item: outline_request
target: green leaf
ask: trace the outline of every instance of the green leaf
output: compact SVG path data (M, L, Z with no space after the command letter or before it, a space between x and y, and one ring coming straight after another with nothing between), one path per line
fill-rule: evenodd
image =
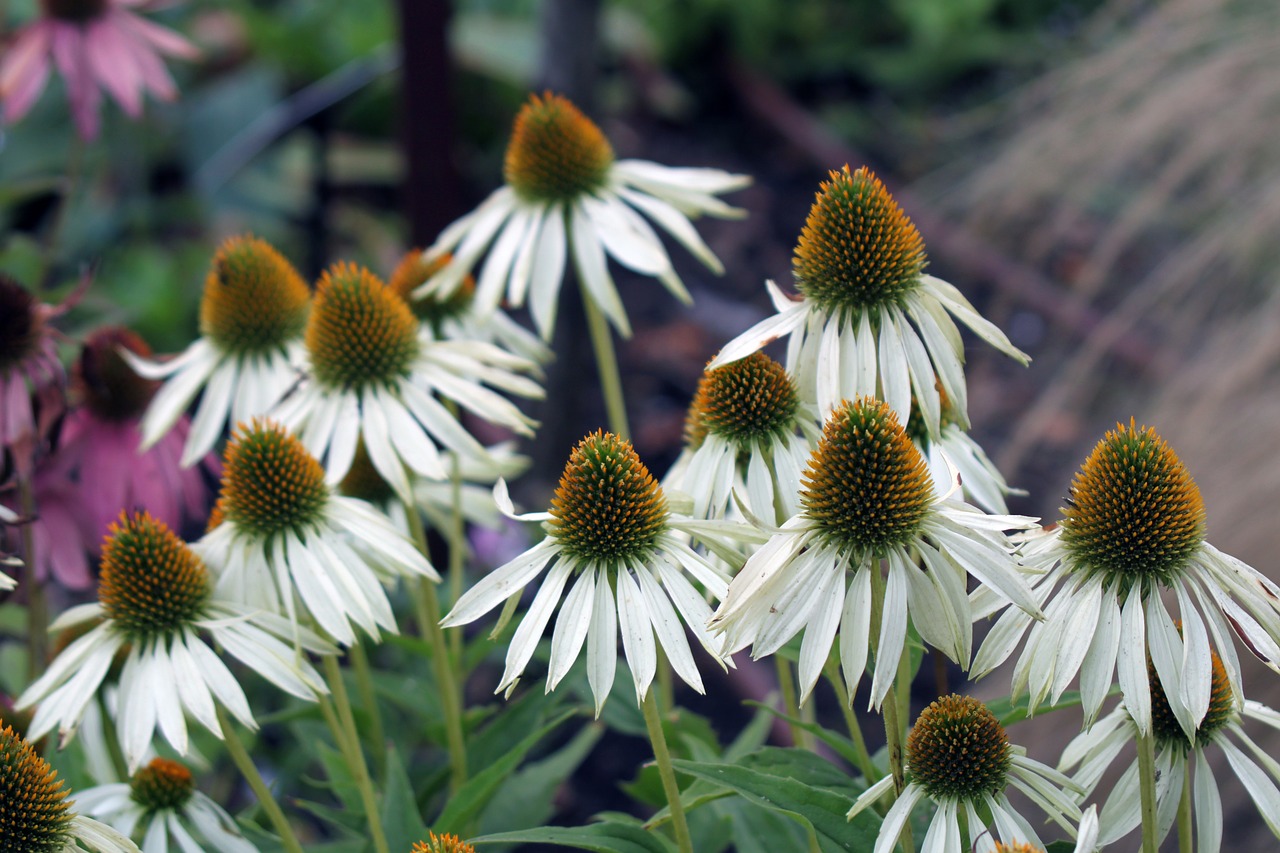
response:
M852 802L852 795L831 790L833 786L848 787L848 777L832 765L804 750L767 748L745 756L741 764L731 764L675 760L675 767L680 771L732 789L755 805L796 818L814 830L821 849L830 853L845 851L861 853L874 847L880 820L869 809L852 821L846 821L845 815Z
M418 809L415 793L397 751L392 748L387 750L386 765L386 789L383 797L382 820L389 848L396 851L409 850L415 842L425 839L427 835L427 828Z
M1007 727L1030 718L1027 709L1026 696L1015 701L1009 696L986 703L987 707L1003 726ZM1034 714L1038 717L1060 710L1078 707L1083 703L1079 691L1066 691L1057 703L1039 706ZM1120 696L1120 687L1115 684L1106 695L1111 696Z
M501 784L516 768L530 749L551 731L574 714L566 710L550 722L529 734L509 751L466 782L456 795L452 797L435 823L435 831L462 834L466 824L476 817L491 800Z
M598 723L591 723L578 732L568 744L548 757L528 765L505 780L482 817L481 824L484 831L492 833L546 825L554 813L554 799L560 786L576 769L591 751L604 733L604 726Z
M676 849L675 845L660 834L649 832L629 824L606 822L577 827L548 827L482 836L471 840L472 845L507 843L550 844L605 853L673 853Z
M746 705L753 705L768 713L781 719L796 727L813 734L829 746L846 761L856 768L858 764L857 756L851 740L833 732L818 724L805 721L782 712L765 704L753 701L746 701ZM731 757L726 754L726 758Z

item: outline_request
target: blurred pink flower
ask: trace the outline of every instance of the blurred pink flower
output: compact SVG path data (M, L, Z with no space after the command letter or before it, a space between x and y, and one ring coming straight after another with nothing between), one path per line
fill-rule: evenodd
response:
M51 327L45 322L59 310L40 303L34 295L8 276L0 273L0 481L12 474L24 478L31 476L37 452L51 433L64 405L65 373L58 359Z
M43 583L51 578L65 589L78 591L90 588L94 583L77 516L79 511L77 497L78 487L71 479L69 470L59 457L55 457L36 471L33 483L36 512L33 517L21 520L6 531L15 545L20 542L20 525L30 524L33 541L34 559L25 560L21 578ZM19 509L16 493L5 494L4 503L16 513Z
M81 528L87 549L96 553L111 523L119 518L121 511L145 510L174 530L181 530L184 521L206 517L211 492L201 468L209 472L212 481L221 473L217 458L210 453L202 465L183 469L180 462L190 423L185 415L153 447L141 452L140 419L160 383L137 376L118 353L122 348L147 358L152 352L136 334L116 326L97 331L87 339L75 369L75 387L81 403L66 417L60 455L77 478Z
M144 4L148 0L41 0L42 15L18 32L0 64L0 98L6 123L15 123L27 113L42 91L54 65L65 80L71 109L80 136L88 141L98 136L101 90L106 90L131 118L141 115L144 90L162 100L174 100L178 91L164 64L162 54L187 59L197 56L198 49L178 33L153 23L129 10Z

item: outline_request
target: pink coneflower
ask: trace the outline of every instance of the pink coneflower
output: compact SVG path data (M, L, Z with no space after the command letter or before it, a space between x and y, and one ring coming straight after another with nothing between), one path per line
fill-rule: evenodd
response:
M39 302L34 295L11 278L0 273L0 472L5 472L4 456L18 477L29 477L34 466L34 454L41 440L62 411L65 377L47 321L57 310Z
M179 34L144 19L128 9L146 4L147 0L41 0L41 16L18 33L0 65L0 97L6 122L13 123L24 117L43 90L53 65L65 79L72 113L80 136L88 141L98 134L101 90L106 90L131 118L141 115L144 90L162 100L174 100L178 91L161 58L165 55L189 59L199 54L197 48Z
M184 414L171 430L145 451L140 451L142 416L161 383L138 376L119 354L123 349L148 359L152 350L133 331L109 326L88 336L74 370L74 385L80 404L67 417L60 454L77 473L81 524L85 545L94 552L122 510L145 510L169 527L180 530L184 520L204 516L209 492L199 467L184 468L179 464L191 422ZM216 458L207 455L203 466L216 476L219 468Z
M36 470L32 484L36 511L30 518L22 518L6 532L11 545L20 542L20 525L30 524L34 557L24 567L22 577L42 582L50 578L67 590L82 590L90 588L93 584L88 557L83 541L78 516L81 511L78 499L78 489L63 458L59 455L50 459ZM8 491L3 497L4 503L15 513L19 511L17 495Z

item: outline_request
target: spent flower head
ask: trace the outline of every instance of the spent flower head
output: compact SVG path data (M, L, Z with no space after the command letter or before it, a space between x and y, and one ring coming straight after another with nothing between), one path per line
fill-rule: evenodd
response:
M925 251L918 231L870 170L844 168L822 183L795 251L793 269L800 295L794 299L767 283L776 312L725 345L709 366L722 367L758 350L779 337L789 336L786 365L796 376L803 399L816 403L824 417L843 400L872 395L884 400L904 422L909 417L914 397L929 436L938 435L942 425L942 400L945 395L962 426L968 424L963 347L953 316L1002 352L1025 363L1029 358L1014 346L1000 330L980 315L955 287L924 272Z
M670 168L639 160L615 160L612 148L598 127L562 95L533 95L518 113L504 164L505 184L473 211L446 228L426 254L431 260L452 252L453 258L414 295L454 293L488 251L476 288L477 307L482 315L492 312L505 297L514 308L529 301L534 323L547 341L554 330L559 290L570 254L584 290L584 295L624 335L630 335L630 324L607 265L608 256L637 273L656 278L679 299L691 301L650 219L717 273L723 269L690 221L704 214L727 218L742 214L716 197L748 185L749 178L712 169Z
M983 675L1007 658L1030 627L1027 643L1014 670L1013 694L1029 690L1031 710L1047 699L1055 703L1078 673L1087 722L1093 722L1117 672L1125 703L1142 733L1152 731L1152 694L1148 655L1186 739L1191 739L1211 708L1214 679L1213 654L1219 655L1237 702L1243 698L1233 632L1269 667L1280 672L1280 588L1257 571L1205 542L1205 513L1200 493L1181 460L1153 429L1130 422L1108 432L1089 455L1074 482L1058 527L1026 536L1021 559L1039 575L1035 596L1045 607L1046 621L1033 625L1012 611L998 619L975 662L975 670ZM1172 616L1162 597L1164 591L1177 606Z

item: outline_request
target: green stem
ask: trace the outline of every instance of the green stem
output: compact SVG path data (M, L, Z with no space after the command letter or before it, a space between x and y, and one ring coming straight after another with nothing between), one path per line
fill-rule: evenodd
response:
M824 673L834 689L853 745L858 766L868 786L879 780L881 775L871 758L864 739L856 713L852 710L852 698L847 691L837 663L834 658L830 658L824 667Z
M1142 853L1158 853L1156 792L1155 753L1154 736L1150 733L1139 735L1137 740L1141 801Z
M420 632L430 645L439 694L445 718L446 738L450 759L451 774L450 787L451 793L456 793L466 781L468 768L462 721L461 695L447 646L447 639L440 624L441 617L438 596L434 585L429 579L421 578L414 585L414 599ZM425 534L417 508L406 502L405 509L413 540L423 555L427 552Z
M799 709L790 666L789 662L779 654L773 654L776 674L783 701L783 711L786 715L794 720L799 720ZM795 722L788 722L789 727L794 746L802 746L807 749L812 749L811 739L806 738L807 733Z
M355 778L362 800L375 853L390 853L369 771L360 744L360 739L341 670L335 655L326 655L322 658L326 677L347 744L347 756L349 767Z
M267 814L280 838L281 844L288 853L303 853L303 849L283 811L259 772L222 708L217 706L216 714L228 751L234 763L257 798L260 805Z
M375 768L380 778L385 777L386 763L386 743L384 723L372 678L371 669L367 653L362 643L358 642L350 648L349 653L361 703L369 719L369 734L373 747L373 757Z
M1192 853L1193 849L1192 804L1192 783L1190 762L1189 761L1184 776L1184 783L1177 816L1179 847L1180 853Z
M23 518L21 526L21 539L25 565L23 590L26 596L28 648L28 683L33 682L43 673L48 656L48 608L43 583L35 577L36 553L34 531L34 521L37 511L32 479L27 476L19 476L17 485L20 509Z
M465 560L467 549L465 522L462 511L462 479L458 455L454 453L450 474L452 515L449 533L449 560L448 571L450 600L456 603L463 594L464 582ZM446 631L453 657L461 668L463 656L463 630L460 626Z
M936 693L939 698L950 694L949 675L949 661L941 651L934 649L931 654L933 661Z
M659 648L658 653L658 664L656 674L659 707L664 716L669 715L673 712L675 706L674 701L674 687L672 670L664 651Z
M648 733L654 752L664 791L668 801L672 824L680 853L693 853L692 843L670 755L662 728L659 712L653 691L649 690L641 704Z
M590 294L583 287L583 300L607 414L610 430L620 438L630 440L630 432L618 363L608 322L603 313L596 305Z
M905 788L905 769L903 745L903 724L899 706L897 684L903 678L904 670L901 662L908 659L908 651L904 648L895 677L895 682L886 693L883 705L883 716L890 769L894 781L895 801ZM879 650L879 641L885 592L885 581L878 560L864 570L870 571L872 600L869 642L876 668L880 667ZM914 853L914 844L909 821L903 827L900 842L905 853Z

